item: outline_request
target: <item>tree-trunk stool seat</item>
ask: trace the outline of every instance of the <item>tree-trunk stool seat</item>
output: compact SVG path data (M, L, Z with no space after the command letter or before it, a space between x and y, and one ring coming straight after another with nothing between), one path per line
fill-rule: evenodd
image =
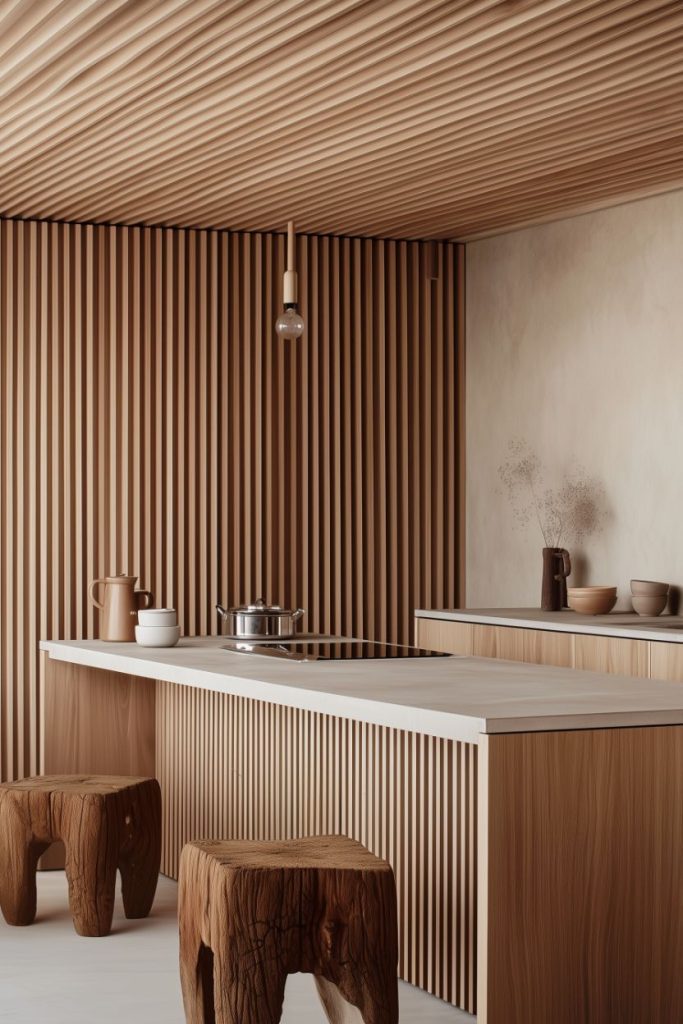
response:
M286 980L289 973L312 973L328 1020L336 1024L398 1024L398 950L396 889L392 867L360 844L341 835L272 842L199 841L186 844L181 854L179 881L180 972L187 1024L277 1024L281 1019Z
M161 840L161 796L158 781L150 778L107 776L68 775L34 777L0 785L0 908L6 921L12 925L29 925L34 921L36 910L36 872L38 859L54 841L63 840L66 855L65 864L71 913L76 931L82 936L101 936L109 934L113 913L117 868L121 874L124 911L128 918L147 917L154 899L160 864Z

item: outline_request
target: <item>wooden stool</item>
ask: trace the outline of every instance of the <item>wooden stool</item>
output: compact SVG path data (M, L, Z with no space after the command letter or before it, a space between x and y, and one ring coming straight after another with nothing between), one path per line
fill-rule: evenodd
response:
M109 934L113 912L117 868L121 871L123 901L126 918L146 917L153 904L160 864L161 832L161 798L159 784L155 779L100 776L43 776L0 785L0 907L6 921L12 925L30 925L36 914L36 870L38 859L55 840L63 840L66 853L65 869L68 882L70 907L76 931L82 936L101 936Z
M328 1020L336 1024L398 1024L398 947L395 879L391 867L360 844L340 835L279 842L242 842L204 841L187 844L181 854L179 887L180 959L182 988L187 1024L276 1024L280 1022L287 974L301 972L313 974Z

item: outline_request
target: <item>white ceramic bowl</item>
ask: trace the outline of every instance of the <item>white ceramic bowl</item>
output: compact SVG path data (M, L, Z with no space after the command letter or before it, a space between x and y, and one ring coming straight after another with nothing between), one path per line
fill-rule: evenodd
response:
M177 614L175 609L144 609L138 611L138 625L146 627L171 626L177 626Z
M633 595L667 595L669 590L669 584L660 582L641 580L631 580L631 591Z
M654 594L634 593L631 599L634 610L638 615L645 616L658 616L663 612L667 604L668 598L668 594Z
M176 625L174 626L149 626L139 625L135 627L136 642L140 645L147 647L171 647L177 645L180 635L180 627Z

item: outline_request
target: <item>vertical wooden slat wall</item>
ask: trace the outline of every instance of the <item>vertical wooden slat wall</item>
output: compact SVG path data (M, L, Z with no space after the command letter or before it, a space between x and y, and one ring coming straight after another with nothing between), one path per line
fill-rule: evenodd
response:
M339 833L353 837L390 862L396 875L400 932L400 977L472 1013L476 1010L477 776L477 746L165 682L156 682L156 774L163 790L162 872L177 878L179 855L184 843L195 838L276 839Z
M438 244L438 279L428 278L422 243L312 236L298 239L301 302L308 328L298 343L280 344L273 331L284 264L284 239L281 235L10 221L0 221L0 776L5 779L35 772L38 765L38 640L97 636L97 614L86 596L90 579L117 572L136 573L161 605L176 606L185 634L216 633L215 601L232 604L259 597L308 609L306 629L410 641L413 607L457 605L459 565L457 290L459 247Z

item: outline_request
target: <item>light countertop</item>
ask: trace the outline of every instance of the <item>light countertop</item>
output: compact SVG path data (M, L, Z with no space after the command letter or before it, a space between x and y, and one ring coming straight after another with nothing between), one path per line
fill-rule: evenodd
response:
M475 744L481 733L515 732L648 725L683 724L683 684L488 659L453 656L449 658L300 663L224 651L221 638L183 638L177 647L161 649L143 648L133 643L106 643L102 641L42 641L40 647L53 659L96 668L176 683Z
M584 634L645 640L683 643L683 616L663 615L656 617L642 617L633 612L613 612L607 615L592 616L579 614L569 609L556 612L547 612L531 608L494 608L490 609L419 609L415 611L416 617L471 623Z

